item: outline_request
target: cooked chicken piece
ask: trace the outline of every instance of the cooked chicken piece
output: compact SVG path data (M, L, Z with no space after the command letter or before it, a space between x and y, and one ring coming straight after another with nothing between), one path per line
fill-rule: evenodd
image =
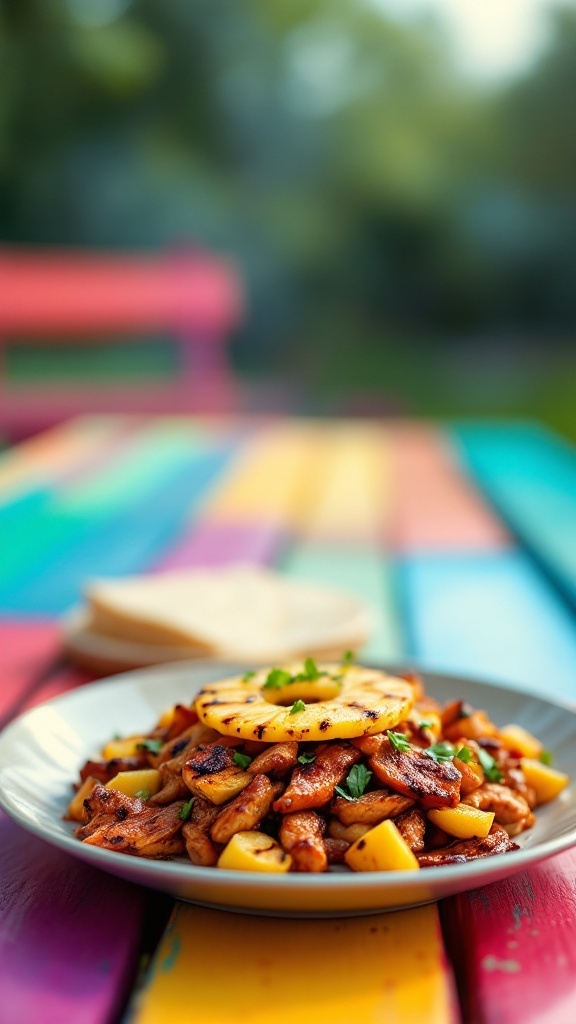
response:
M255 776L241 793L221 810L211 829L211 837L217 843L226 844L236 832L254 830L268 813L271 807L274 796L274 787L266 775L260 774Z
M330 836L326 836L324 839L324 845L327 857L328 864L337 864L344 863L344 856L351 844L343 840L336 839Z
M161 748L157 754L148 751L147 757L148 763L153 767L158 768L167 761L174 759L187 750L192 750L193 746L210 744L218 735L202 723L197 722L187 727L178 737L169 739Z
M174 709L174 713L171 721L168 727L167 740L171 740L179 736L190 727L199 721L198 716L194 708L181 704L177 704Z
M197 795L193 802L190 814L183 826L182 831L187 853L191 862L196 865L203 866L215 866L219 855L210 837L210 830L219 812L219 808L203 797Z
M476 762L471 761L465 762L458 757L454 757L453 764L461 774L461 783L460 792L462 798L477 789L484 781L484 772L480 765ZM460 743L458 750L462 745Z
M461 776L451 761L438 763L422 751L413 749L405 752L397 750L389 740L385 739L379 753L370 757L369 766L380 782L412 799L418 799L426 809L457 806L459 800Z
M333 741L316 747L316 757L314 762L296 768L284 793L273 805L275 811L283 814L295 811L319 807L329 802L334 795L335 786L342 783L349 770L361 757L360 752L348 744Z
M427 820L423 811L417 807L413 807L395 818L394 823L407 844L414 853L422 852L425 845L424 838L426 830Z
M392 818L406 810L414 803L412 799L386 789L366 793L351 802L342 797L336 797L332 804L331 810L340 820L345 825L360 823L374 825L388 818Z
M443 733L446 740L453 742L460 737L477 740L497 736L496 726L490 720L485 712L481 710L469 709L465 703L460 702L461 707L459 715L451 724L444 724Z
M521 765L520 759L513 757L503 748L501 748L494 756L498 767L503 775L502 784L506 786L524 798L532 811L537 805L536 791L526 782Z
M440 712L443 730L459 721L468 718L473 714L475 709L469 704L460 699L451 701L446 704Z
M76 830L75 835L89 845L93 845L132 855L158 859L176 856L184 851L184 843L181 836L182 822L180 815L183 803L178 802L159 809L115 791L98 785L85 803L87 810L92 816L89 822Z
M285 815L280 826L279 839L284 850L292 856L294 869L300 872L312 872L316 873L325 871L327 866L327 856L323 840L325 822L317 813L311 810L291 813Z
M468 795L463 802L484 811L493 811L495 815L495 821L504 827L509 836L514 836L528 828L532 827L536 819L525 799L518 793L514 792L506 786L496 783L484 783L481 787Z
M351 744L363 754L369 756L379 753L386 738L385 733L376 733L378 734L358 737L351 740Z
M190 793L185 783L181 776L170 776L159 791L154 796L150 797L149 802L156 805L166 805L176 800L182 799L186 801L189 797Z
M80 778L83 783L89 777L93 777L103 784L109 781L122 771L131 771L147 767L148 765L144 754L134 756L119 758L114 758L106 761L92 760L87 761L80 771Z
M223 743L196 746L193 753L186 761L182 770L182 777L187 787L194 795L207 797L212 803L220 805L232 799L251 782L252 778L249 774L234 762L233 751L230 745Z
M463 863L468 861L519 849L517 845L511 841L506 831L499 825L493 824L489 834L484 838L475 838L453 842L449 846L431 852L421 853L416 855L421 868Z
M344 841L350 844L363 837L370 830L372 826L362 823L354 823L349 825L345 825L335 817L330 817L328 825L328 831L330 836L335 839Z
M298 744L293 740L272 745L257 755L247 769L250 774L269 774L280 778L296 765L298 753Z

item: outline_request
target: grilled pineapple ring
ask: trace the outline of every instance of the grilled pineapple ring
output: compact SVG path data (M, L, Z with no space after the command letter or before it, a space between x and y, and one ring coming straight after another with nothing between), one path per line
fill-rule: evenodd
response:
M208 726L225 735L268 742L343 739L377 733L394 727L406 718L413 704L414 694L411 683L379 671L354 665L343 668L340 664L324 664L319 667L320 676L315 679L293 679L278 687L265 686L270 670L264 669L249 677L237 676L206 685L196 699L195 707L200 719ZM285 671L292 677L302 674L303 665L285 666Z

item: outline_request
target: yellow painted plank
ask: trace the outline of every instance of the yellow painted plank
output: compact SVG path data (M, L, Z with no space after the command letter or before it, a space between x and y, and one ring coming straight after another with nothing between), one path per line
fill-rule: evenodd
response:
M148 982L139 999L134 1018L135 1024L168 1024L187 1019L222 1024L238 1021L247 1024L292 1024L296 1021L312 1021L317 1024L455 1024L459 1020L450 971L445 961L436 905L368 917L321 920L294 920L248 917L178 903L152 965Z
M309 487L313 487L315 431L309 424L293 423L274 425L249 441L239 454L234 464L222 482L212 493L203 507L203 514L213 521L234 521L267 522L290 529L298 528L305 507L310 500Z
M325 436L324 449L317 458L320 486L305 529L307 540L325 542L344 540L371 545L378 545L383 535L391 507L391 477L389 447L383 427L347 424L343 426L334 426Z

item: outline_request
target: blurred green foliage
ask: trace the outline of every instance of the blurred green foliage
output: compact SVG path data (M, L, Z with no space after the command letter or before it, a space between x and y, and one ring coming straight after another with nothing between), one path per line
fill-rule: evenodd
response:
M327 409L352 389L390 410L442 413L535 412L576 435L576 411L570 386L576 367L576 136L571 127L576 84L576 12L557 12L549 49L529 73L510 84L479 89L450 65L442 36L432 23L398 24L359 0L97 0L0 0L0 232L6 242L152 248L195 242L235 255L249 283L252 316L238 344L237 361L244 370L282 373Z

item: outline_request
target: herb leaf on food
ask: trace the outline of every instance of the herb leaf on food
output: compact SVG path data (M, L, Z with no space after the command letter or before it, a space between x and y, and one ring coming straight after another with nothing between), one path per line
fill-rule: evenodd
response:
M539 759L541 763L547 766L551 766L553 761L553 756L551 752L547 750L542 750L539 756Z
M142 789L138 791L137 791L135 795L138 798L142 800L149 800L150 798L150 792L146 789Z
M387 729L387 736L393 746L400 752L407 752L411 750L411 745L404 733L396 732Z
M493 757L485 750L480 746L478 755L480 763L488 780L492 782L498 783L502 781L504 776Z
M245 770L252 761L252 757L248 755L240 753L239 751L235 751L233 755L233 760L236 765Z
M141 749L153 754L158 754L163 746L163 741L159 738L149 738L151 739L146 739L137 744L137 749Z
M345 781L346 790L339 786L334 787L337 793L347 800L352 801L357 799L362 796L372 776L372 772L367 769L363 764L357 764L352 767Z
M184 821L185 821L189 818L195 798L193 796L188 802L183 805L179 813L179 818Z
M303 700L299 699L298 698L292 706L290 710L290 715L293 715L304 710L305 710L306 706Z
M298 762L303 765L311 764L316 760L316 755L305 751L298 756Z
M424 749L423 753L431 758L436 762L440 764L452 760L456 752L454 747L451 743L445 742L441 742Z
M280 689L287 685L292 681L292 677L289 672L279 668L274 668L270 670L262 689Z

